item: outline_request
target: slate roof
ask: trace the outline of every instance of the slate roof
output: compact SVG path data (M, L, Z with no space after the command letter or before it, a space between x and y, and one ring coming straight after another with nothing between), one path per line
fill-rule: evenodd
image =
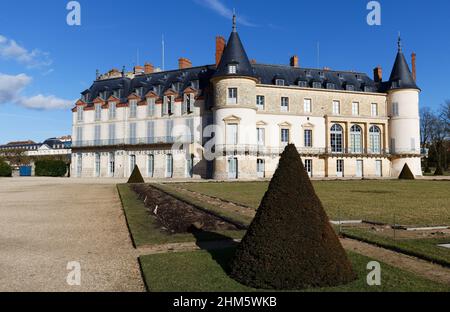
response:
M106 91L105 101L111 96L114 90L122 89L120 102L127 103L127 97L139 88L143 88L142 99L150 91L157 93L161 98L168 89L178 92L181 96L184 90L189 87L194 87L198 88L199 95L205 95L213 77L240 76L245 76L258 79L261 84L275 85L277 79L283 79L285 86L298 86L306 88L315 88L364 92L383 93L393 89L413 88L418 89L405 58L401 50L401 44L399 40L399 51L389 81L377 83L364 73L345 71L338 71L323 69L302 68L280 65L254 64L250 62L239 35L236 30L235 17L233 30L226 46L219 65L208 65L184 69L138 75L133 78L123 77L95 81L92 87L82 93L89 96L87 100L89 107L100 93ZM237 74L229 74L228 67L231 63L237 65ZM172 89L177 86L176 90Z

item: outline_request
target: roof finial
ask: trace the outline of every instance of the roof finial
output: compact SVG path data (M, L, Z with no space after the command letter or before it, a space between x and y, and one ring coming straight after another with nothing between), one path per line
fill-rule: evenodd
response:
M233 9L233 32L237 32L237 28L236 15L236 11L237 10Z
M402 52L402 45L401 34L399 30L398 35L398 51L401 52Z

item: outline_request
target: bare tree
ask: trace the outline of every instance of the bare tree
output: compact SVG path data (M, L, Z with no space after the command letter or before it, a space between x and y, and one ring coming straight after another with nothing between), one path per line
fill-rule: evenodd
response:
M432 110L428 107L425 107L421 109L421 122L420 126L421 134L421 148L423 149L427 149L430 147L432 139L433 124L436 117L435 116ZM427 156L424 161L425 165L424 169L425 173L430 173L431 171L429 167L429 161L428 156Z
M446 132L446 126L441 116L434 116L432 123L431 133L432 147L436 155L436 168L435 175L443 175L443 161L444 159L443 154L446 153L445 148L445 141L448 136Z

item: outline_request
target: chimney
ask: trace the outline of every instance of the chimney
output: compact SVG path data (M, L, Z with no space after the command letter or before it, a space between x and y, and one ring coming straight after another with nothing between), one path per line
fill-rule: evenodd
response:
M374 70L374 81L378 83L378 82L382 82L382 68L381 66L377 66Z
M141 66L138 65L134 67L134 74L140 74L144 73L144 68L145 67Z
M185 58L180 58L179 61L179 69L183 69L190 68L192 67L192 63L189 59Z
M216 66L218 66L222 58L222 57L226 44L225 38L221 36L217 36L216 39Z
M412 53L411 57L412 59L412 73L414 81L416 81L417 76L416 75L416 53Z
M297 55L295 55L291 57L290 62L290 66L295 67L297 67L298 69L299 65L299 59Z
M250 62L252 65L257 64L257 63L256 59L251 59Z
M144 68L144 73L146 74L150 74L154 72L154 67L153 65L149 63L145 63Z

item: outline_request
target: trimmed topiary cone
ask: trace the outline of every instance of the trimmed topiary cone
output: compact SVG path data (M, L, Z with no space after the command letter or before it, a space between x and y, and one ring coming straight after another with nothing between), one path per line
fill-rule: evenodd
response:
M408 165L409 164L405 164L401 173L400 174L399 179L402 180L415 180L415 177L411 171Z
M134 169L127 183L130 184L134 184L145 183L144 179L143 178L137 165L135 165Z
M338 286L353 281L356 277L353 271L352 266L337 236L332 227L320 201L316 194L295 146L290 144L282 154L278 168L261 203L254 220L250 226L248 231L238 248L230 264L230 275L239 282L245 285L260 289L291 290L299 290L314 287Z

